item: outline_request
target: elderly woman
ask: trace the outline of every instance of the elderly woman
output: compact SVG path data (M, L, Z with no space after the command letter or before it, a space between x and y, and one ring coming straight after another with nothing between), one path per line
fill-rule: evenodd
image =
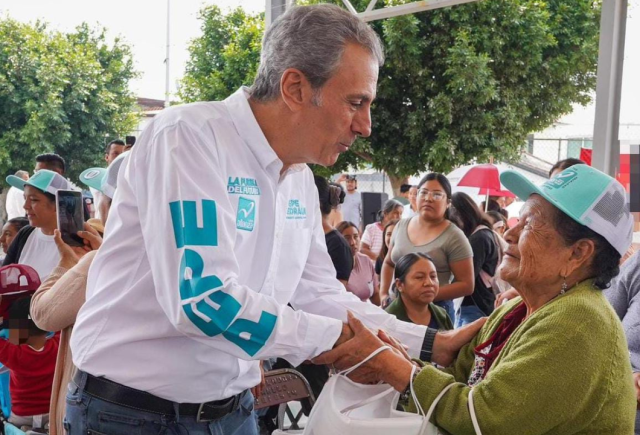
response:
M413 382L418 401L427 410L443 389L453 384L437 405L432 420L443 432L456 435L477 434L633 434L636 402L626 342L620 322L601 292L619 271L618 262L631 243L632 219L625 204L624 188L612 178L586 165L577 165L537 188L517 173L508 170L501 175L502 184L521 198L527 198L519 223L504 234L509 246L500 267L501 277L518 289L520 296L494 312L471 343L462 348L453 365L443 370L427 365L415 375ZM387 351L381 353L352 375L355 380L368 382L382 380L404 392L411 383L412 364L397 352ZM350 366L381 346L383 342L353 319L349 321L356 333L349 346L326 353L319 360L336 364L338 368Z

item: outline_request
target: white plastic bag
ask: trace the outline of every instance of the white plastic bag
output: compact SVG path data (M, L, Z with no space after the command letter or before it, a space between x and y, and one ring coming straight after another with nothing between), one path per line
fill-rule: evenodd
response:
M349 369L330 377L313 407L303 435L388 435L392 434L413 435L438 435L437 427L428 422L439 400L453 384L444 389L434 401L426 415L416 399L411 382L411 392L420 414L396 411L399 394L389 384L366 385L356 383L347 378L347 375L381 352L391 348L384 346L375 351L360 363Z

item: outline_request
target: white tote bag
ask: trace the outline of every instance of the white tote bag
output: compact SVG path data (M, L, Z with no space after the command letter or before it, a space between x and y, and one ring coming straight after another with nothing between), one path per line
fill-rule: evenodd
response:
M438 435L437 427L428 422L439 400L454 384L446 387L437 397L431 406L426 415L416 399L412 379L410 387L411 393L418 408L419 414L397 411L396 408L400 394L392 387L387 384L367 385L359 384L348 379L347 375L384 350L389 350L389 346L382 346L360 363L349 369L330 377L313 407L303 435L389 435L394 433L405 435Z

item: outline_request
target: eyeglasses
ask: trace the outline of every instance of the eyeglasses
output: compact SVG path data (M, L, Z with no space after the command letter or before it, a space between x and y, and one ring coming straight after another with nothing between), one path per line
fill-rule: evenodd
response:
M422 198L426 198L429 194L434 201L439 201L445 198L446 196L447 195L443 192L439 191L430 191L426 189L420 189L418 192L418 196Z

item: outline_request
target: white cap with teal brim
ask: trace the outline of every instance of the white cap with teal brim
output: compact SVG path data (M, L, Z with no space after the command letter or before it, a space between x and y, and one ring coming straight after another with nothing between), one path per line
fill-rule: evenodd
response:
M629 210L629 205L624 187L616 180L608 175L588 165L575 165L563 171L540 186L536 186L517 171L507 170L500 175L501 183L509 190L522 199L526 201L531 194L539 194L553 205L577 222L589 228L606 239L623 257L632 243L633 231L633 218Z
M9 185L23 191L26 185L31 186L46 193L54 195L59 190L71 190L72 188L68 180L56 172L44 169L42 169L35 173L30 179L26 181L21 178L14 175L10 175L5 179Z
M115 193L117 186L117 182L118 174L124 160L129 153L129 152L120 154L107 168L91 168L87 169L80 174L80 181L84 184L101 192L105 195L112 199Z

